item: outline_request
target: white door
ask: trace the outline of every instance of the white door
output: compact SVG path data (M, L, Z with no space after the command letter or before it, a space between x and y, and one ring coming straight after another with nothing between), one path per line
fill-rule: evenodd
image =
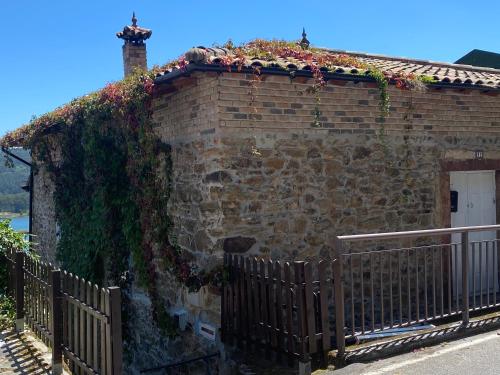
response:
M496 224L495 179L495 171L473 171L469 172L450 172L450 190L458 193L457 211L451 213L451 227L459 227L485 225L491 225ZM470 273L474 272L474 278L470 278L469 287L470 293L483 291L484 294L487 289L493 290L493 282L497 283L495 276L497 272L496 251L496 244L494 240L497 232L478 232L470 233L469 238L471 245L471 250L469 254ZM459 294L461 294L461 257L460 246L457 252L452 252L453 280ZM461 243L460 234L453 234L452 243Z

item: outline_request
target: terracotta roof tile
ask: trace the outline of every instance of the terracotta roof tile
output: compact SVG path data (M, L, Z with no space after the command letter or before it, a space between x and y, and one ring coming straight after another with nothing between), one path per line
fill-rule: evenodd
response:
M318 51L331 54L346 55L355 58L362 63L373 66L381 70L394 73L413 74L430 76L442 83L452 83L456 85L477 86L500 89L500 69L487 68L465 65L429 61L400 57L392 57L380 55L327 49L315 49ZM257 66L267 68L278 68L292 70L308 70L312 69L305 62L291 57L277 57L267 60L245 55L245 60L242 65L249 68ZM224 48L215 48L197 47L186 52L186 63L200 63L212 65L222 65L225 56L234 56L231 50ZM338 67L330 67L322 69L332 73L347 74L360 74L360 68L340 66ZM157 75L164 76L179 68L178 66L163 70ZM201 61L193 58L205 54L205 60Z

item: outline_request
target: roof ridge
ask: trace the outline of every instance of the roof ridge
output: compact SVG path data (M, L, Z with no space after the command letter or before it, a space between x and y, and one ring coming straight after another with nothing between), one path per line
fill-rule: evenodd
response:
M332 53L342 53L358 57L377 58L394 61L400 61L409 63L413 63L429 65L448 68L465 69L479 72L496 73L500 73L500 69L485 67L480 67L471 65L463 64L459 64L420 59L404 57L391 56L380 54L350 51L340 50L322 47L317 47L318 49L326 51Z

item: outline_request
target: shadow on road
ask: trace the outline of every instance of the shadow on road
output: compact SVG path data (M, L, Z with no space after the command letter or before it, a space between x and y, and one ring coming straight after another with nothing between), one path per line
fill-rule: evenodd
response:
M348 350L345 359L346 363L361 362L371 361L371 360L399 354L448 340L452 340L464 337L484 331L497 328L500 324L500 316L493 317L472 321L465 327L458 324L435 329L419 334L414 334L400 338L364 346L360 348Z

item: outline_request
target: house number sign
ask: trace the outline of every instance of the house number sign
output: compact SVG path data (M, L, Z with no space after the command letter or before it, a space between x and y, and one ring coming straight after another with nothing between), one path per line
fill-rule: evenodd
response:
M475 151L474 152L474 159L483 159L484 155L484 154L482 150L477 150Z

